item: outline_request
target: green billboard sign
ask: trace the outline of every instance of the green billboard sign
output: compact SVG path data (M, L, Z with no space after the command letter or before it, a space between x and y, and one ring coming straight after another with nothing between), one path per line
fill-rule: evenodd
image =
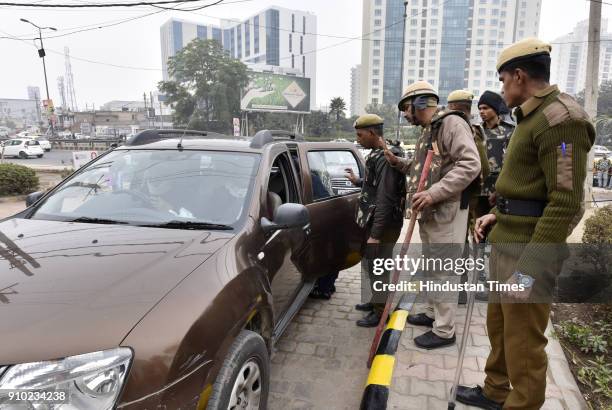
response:
M241 110L248 111L287 112L302 113L306 113L310 112L310 78L300 77L268 73L249 72L250 82L243 92L241 102Z

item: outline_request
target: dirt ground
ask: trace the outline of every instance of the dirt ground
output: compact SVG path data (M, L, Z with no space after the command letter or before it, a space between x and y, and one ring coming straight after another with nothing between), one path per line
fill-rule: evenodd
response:
M586 324L591 325L596 322L611 323L612 317L612 304L562 304L558 303L553 305L551 318L553 323L557 325L565 321L570 321L584 325ZM586 354L559 335L559 340L564 352L573 375L577 382L581 392L586 401L595 409L612 409L612 399L604 396L603 394L594 392L594 388L580 382L578 378L578 372L582 364L595 359L596 354ZM606 358L606 362L612 366L612 352L609 348ZM608 334L608 343L612 342L612 335Z

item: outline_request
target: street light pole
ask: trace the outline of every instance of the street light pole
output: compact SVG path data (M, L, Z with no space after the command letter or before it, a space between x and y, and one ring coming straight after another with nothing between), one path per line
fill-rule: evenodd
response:
M400 81L400 88L399 86L400 94L400 99L403 92L404 61L405 47L406 18L407 20L407 9L408 1L404 1L404 10L402 30L402 41L401 45L402 49L401 54L401 58ZM398 113L398 118L396 136L396 140L399 141L400 139L400 131L402 114L401 109Z
M42 36L42 32L41 28L38 28L41 47L39 51L39 55L42 59L44 75L46 92L47 100L49 100L50 99L49 92L47 76L45 58L45 53L44 49Z
M38 52L39 57L42 59L44 75L45 85L46 90L47 104L49 104L51 100L50 99L48 84L46 68L45 57L46 54L44 49L42 33L42 29L49 29L57 32L57 29L53 27L41 27L26 19L22 18L20 20L23 22L28 23L38 29L39 33L40 48ZM51 132L51 136L55 136L55 132L53 123L50 116L49 118L49 125Z

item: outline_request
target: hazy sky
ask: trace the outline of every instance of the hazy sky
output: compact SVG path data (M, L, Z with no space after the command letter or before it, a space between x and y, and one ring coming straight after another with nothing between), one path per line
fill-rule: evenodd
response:
M360 40L351 41L323 36L328 35L356 37L361 35L362 0L253 0L230 4L233 0L226 3L196 12L162 11L153 15L111 27L45 40L50 95L57 105L60 101L56 78L65 73L63 51L65 45L70 48L77 101L80 107L94 103L98 106L111 100L140 100L143 93L155 90L157 82L161 80L160 25L172 16L189 20L218 23L218 18L245 18L271 5L312 11L318 16L318 30L317 49L343 43L317 53L317 105L325 105L333 97L342 95L348 103L350 95L350 68L360 62ZM58 33L48 32L49 36L67 33L82 27L102 24L159 11L149 7L113 9L40 9L0 7L0 37L9 35L21 37L35 34L33 27L18 20L24 17L41 26L55 26ZM31 85L40 86L43 99L45 94L42 64L31 41L24 42L0 38L0 98L27 98L26 86ZM578 21L588 18L589 2L585 0L543 0L540 37L548 41L571 31ZM603 4L603 17L612 21L612 6ZM128 67L116 67L83 61L78 59L94 61Z

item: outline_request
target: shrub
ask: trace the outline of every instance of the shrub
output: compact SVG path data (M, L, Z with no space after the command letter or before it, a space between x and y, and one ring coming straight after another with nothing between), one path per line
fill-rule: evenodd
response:
M612 259L612 255L610 251L612 243L612 207L611 205L596 210L594 214L585 221L584 230L582 241L585 245L582 250L584 260L591 263L595 267L595 271L598 272L605 281L599 284L602 288L606 288L609 284Z
M608 344L607 340L610 334L610 327L606 325L601 326L597 329L604 334L596 334L590 326L586 325L585 326L568 321L565 321L556 326L556 327L560 334L573 345L585 353L606 353Z
M612 207L610 205L599 209L589 218L585 222L585 227L582 239L583 243L594 244L612 244Z
M25 166L6 163L8 164L0 164L0 196L28 194L35 191L39 185L39 180L34 170L31 169Z

